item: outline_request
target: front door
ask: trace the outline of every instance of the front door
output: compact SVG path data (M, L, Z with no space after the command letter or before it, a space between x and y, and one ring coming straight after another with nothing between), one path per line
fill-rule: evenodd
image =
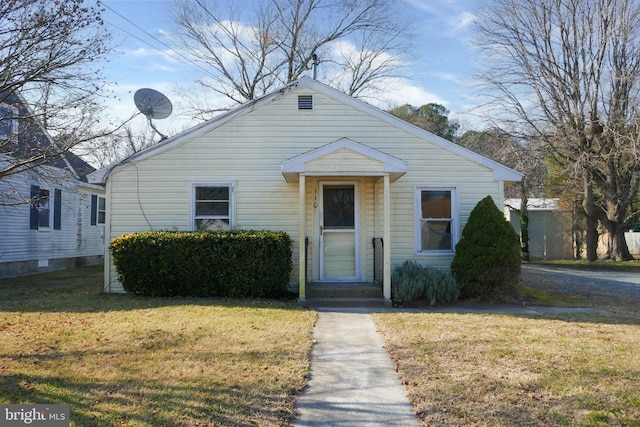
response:
M320 182L320 216L319 220L320 228L320 280L327 281L353 281L358 280L359 272L359 252L357 243L358 239L358 194L356 182Z

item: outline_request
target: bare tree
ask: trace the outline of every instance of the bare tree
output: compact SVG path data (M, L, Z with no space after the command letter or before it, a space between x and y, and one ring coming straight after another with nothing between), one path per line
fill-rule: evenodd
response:
M130 123L126 123L114 131L75 146L73 151L80 155L91 164L100 169L104 168L117 163L136 153L158 143L158 136L152 131L148 129L133 129Z
M637 153L638 86L640 74L640 6L637 0L493 0L490 9L477 21L481 45L484 49L487 67L482 76L495 97L492 105L507 114L502 117L523 133L543 140L551 157L558 160L584 189L583 206L587 221L587 258L596 260L597 218L601 217L610 239L610 258L618 260L631 260L624 236L632 202L638 194L640 163Z
M505 196L509 198L520 198L520 207L518 211L521 234L522 256L524 260L529 260L529 221L528 202L531 197L544 197L545 193L547 169L545 162L544 144L539 140L524 140L498 128L492 128L480 132L476 131L467 131L461 137L457 139L457 143L471 150L524 173L524 178L519 182L505 187Z
M96 108L97 96L103 86L96 63L102 60L109 51L109 35L104 29L100 7L86 6L82 0L49 1L45 0L6 0L0 3L0 104L4 105L2 120L6 123L17 123L17 132L6 132L0 139L0 152L4 160L0 169L0 179L50 163L52 159L68 151L80 142L94 137L96 133L107 132L108 125L100 122L95 115L85 113ZM36 124L43 126L54 138L54 142L33 144Z
M317 0L255 0L249 4L229 1L226 9L219 6L217 1L196 0L188 2L177 2L173 15L183 48L201 65L206 74L197 83L236 104L254 99L279 86L295 80L312 67L315 57L324 67L323 72L353 96L373 88L382 77L395 75L399 67L399 55L408 49L409 40L407 23L398 22L397 2L390 0L335 1ZM340 49L339 42L349 42L355 51Z

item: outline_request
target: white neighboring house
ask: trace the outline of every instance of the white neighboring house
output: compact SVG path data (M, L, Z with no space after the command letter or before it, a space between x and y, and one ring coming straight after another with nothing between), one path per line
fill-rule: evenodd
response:
M531 260L551 260L574 259L574 247L571 212L561 209L557 198L529 198L527 204L529 216L529 256ZM521 238L521 227L519 213L522 204L520 199L505 199L504 215L512 225Z
M502 206L504 182L521 181L522 174L424 130L308 77L304 78L150 147L109 168L90 174L90 182L107 185L106 244L122 234L150 230L194 230L215 228L262 229L287 232L293 239L292 288L297 289L301 301L306 298L307 281L319 284L379 282L386 301L391 301L390 275L393 267L408 259L436 267L449 268L459 238L470 212L480 200L489 195ZM108 253L105 247L105 292L124 292Z
M91 264L101 263L104 251L104 224L106 213L106 202L103 186L87 183L86 174L96 170L73 153L67 152L50 158L45 164L0 178L0 278L15 277ZM19 118L27 113L27 107L18 96L6 96L0 104L0 174L16 164L16 158L9 153L22 153L56 146L44 128L29 119Z

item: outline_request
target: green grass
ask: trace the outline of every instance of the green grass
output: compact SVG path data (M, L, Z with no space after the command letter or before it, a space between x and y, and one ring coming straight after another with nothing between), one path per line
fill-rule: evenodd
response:
M107 295L102 292L102 268L92 267L23 278L0 280L0 403L62 403L70 405L72 426L213 426L284 425L291 418L295 396L307 382L312 329L316 313L299 309L294 301L271 301L176 298L172 299L144 298L127 295Z

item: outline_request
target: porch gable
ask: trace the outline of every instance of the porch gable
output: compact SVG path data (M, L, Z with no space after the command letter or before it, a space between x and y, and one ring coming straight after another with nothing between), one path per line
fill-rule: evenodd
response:
M299 180L299 175L303 174L311 176L315 175L330 176L383 176L388 174L393 182L407 172L407 163L394 157L356 142L348 138L342 138L338 140L303 154L293 157L281 163L282 174L287 182L295 182Z

